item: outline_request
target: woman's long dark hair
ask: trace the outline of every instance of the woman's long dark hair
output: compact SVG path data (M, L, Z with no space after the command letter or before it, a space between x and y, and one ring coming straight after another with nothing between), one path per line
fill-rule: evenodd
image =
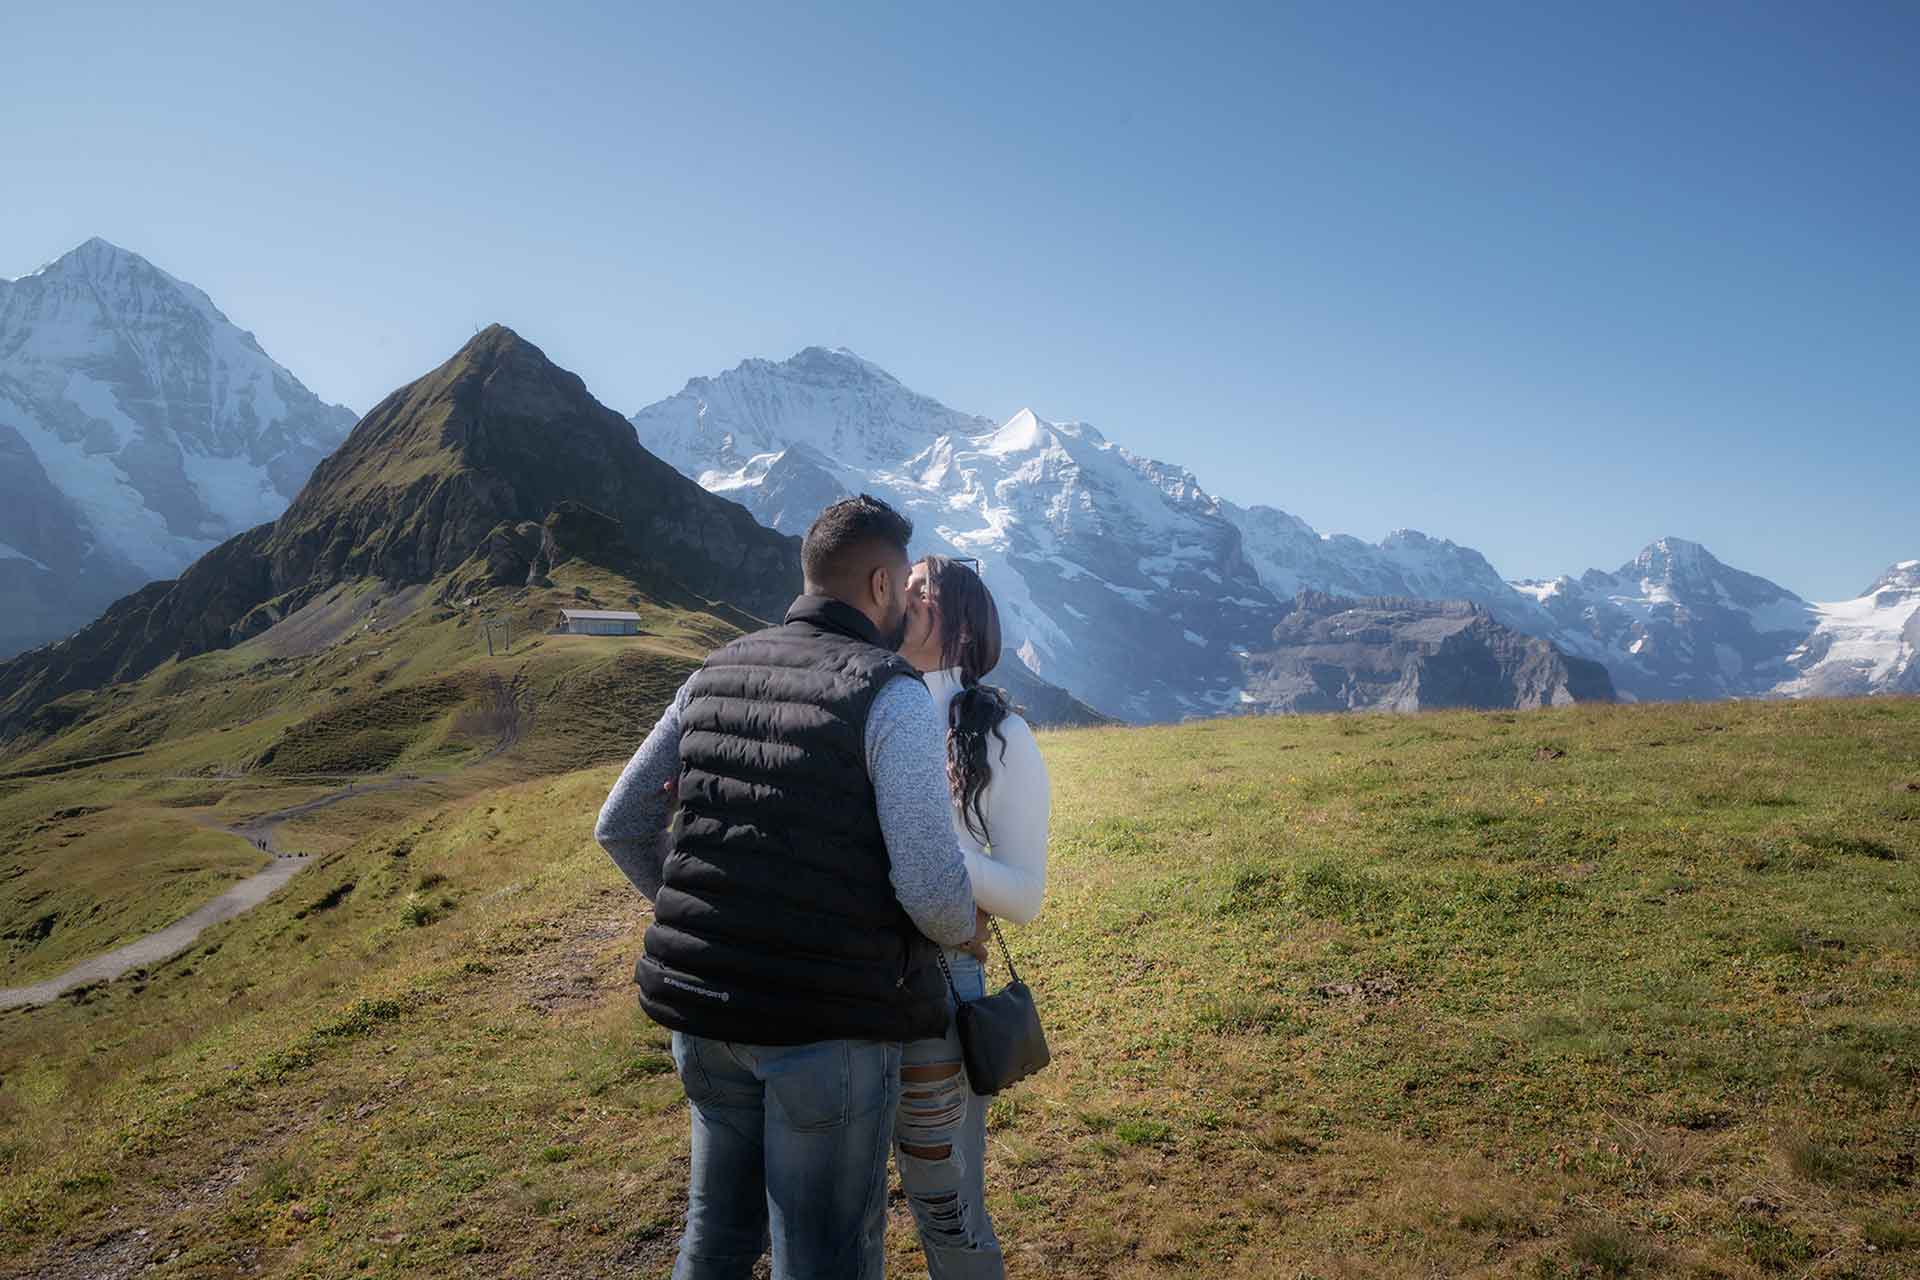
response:
M999 740L1003 760L1007 743L1000 726L1012 710L1005 691L980 682L1001 660L1002 634L996 603L979 574L963 563L938 555L925 558L930 593L937 607L941 666L959 668L962 690L950 703L947 749L947 773L951 793L968 830L984 843L990 839L980 798L992 775L988 736Z

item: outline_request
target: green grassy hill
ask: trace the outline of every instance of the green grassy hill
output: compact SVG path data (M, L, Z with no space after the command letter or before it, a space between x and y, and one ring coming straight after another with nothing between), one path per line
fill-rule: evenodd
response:
M230 649L169 662L137 681L65 696L39 713L52 733L15 740L0 762L0 986L45 978L88 956L169 923L265 863L267 856L222 828L323 795L352 780L405 784L288 824L282 847L324 853L427 807L519 779L556 774L625 756L702 654L753 623L727 606L645 595L631 581L581 558L555 566L547 588L485 589L446 600L445 581L399 591L370 581L342 585L257 637ZM642 636L613 638L549 634L562 606L632 608L642 616ZM490 657L482 629L485 614L511 624L512 646L500 630Z
M990 1197L1016 1275L1903 1276L1920 1272L1914 1163L1920 1140L1920 701L1878 700L1212 722L1043 734L1056 792L1052 885L1041 921L1011 937L1046 1015L1056 1065L993 1104ZM589 837L612 766L517 780L509 771L564 768L571 738L539 712L540 738L438 783L318 810L298 832L327 851L280 896L153 971L35 1010L0 1015L0 1272L56 1276L159 1275L666 1275L687 1171L685 1106L658 1033L636 1015L628 977L645 909ZM314 717L275 705L223 733L209 704L247 694L194 680L176 688L169 724L206 727L155 741L142 771L249 761ZM554 663L564 647L551 638L514 662L583 718L605 697L631 696L623 732L638 733L652 692L625 693L627 668ZM448 725L408 748L422 765L482 754ZM138 734L104 694L89 751L116 751ZM919 1264L903 1204L895 1200L890 1251L902 1277ZM386 655L304 674L316 691L395 662ZM66 788L161 787L107 778L124 760L57 776ZM345 720L312 740L361 751L380 726ZM204 778L191 798L238 812L257 800ZM646 669L671 688L670 644ZM495 672L470 655L451 671Z

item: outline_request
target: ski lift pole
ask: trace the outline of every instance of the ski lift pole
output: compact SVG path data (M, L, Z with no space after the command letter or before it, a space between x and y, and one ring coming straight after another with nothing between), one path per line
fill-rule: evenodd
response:
M492 638L494 629L498 626L503 631L504 653L511 654L511 639L510 618L502 618L495 614L488 614L482 616L482 629L486 640L488 656L491 657L495 655Z

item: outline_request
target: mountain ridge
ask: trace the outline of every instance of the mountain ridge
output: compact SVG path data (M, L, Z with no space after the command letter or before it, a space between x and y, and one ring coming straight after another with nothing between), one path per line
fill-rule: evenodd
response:
M133 678L166 661L229 646L265 630L334 585L368 577L392 584L423 583L455 571L481 551L493 530L543 520L568 500L604 513L633 547L635 560L665 585L739 606L751 615L777 616L798 589L798 549L793 540L759 525L743 508L705 492L644 450L622 418L593 399L581 381L503 325L480 332L442 365L384 398L315 472L282 516L219 544L176 579L154 582L115 602L100 619L68 638L0 664L0 733L19 727L29 715L68 692Z
M1277 507L1219 500L1187 468L1134 454L1085 423L1050 422L1025 408L998 424L915 394L875 365L843 349L808 347L784 363L755 358L686 386L630 418L639 436L686 475L745 504L765 523L797 533L824 503L866 488L911 511L922 532L915 549L976 557L1005 608L1010 650L1029 666L1123 719L1166 719L1233 711L1245 690L1246 656L1301 589L1355 598L1397 597L1472 601L1504 625L1550 641L1570 656L1604 663L1625 699L1787 695L1795 673L1787 658L1814 630L1822 609L1765 579L1724 565L1697 543L1675 537L1656 538L1620 567L1545 580L1505 580L1478 550L1412 529L1397 529L1379 543L1319 531Z

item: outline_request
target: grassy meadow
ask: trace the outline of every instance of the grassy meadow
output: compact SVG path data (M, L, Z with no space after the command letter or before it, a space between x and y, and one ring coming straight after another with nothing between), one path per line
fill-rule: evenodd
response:
M644 595L613 574L576 560L559 569L550 588L484 591L470 606L438 603L427 589L347 585L243 645L164 665L140 680L67 696L40 713L56 733L24 736L0 749L0 986L36 981L175 920L267 863L267 856L225 828L327 795L351 779L392 788L289 820L276 838L283 849L328 854L430 807L529 777L559 774L629 753L636 724L648 723L705 651L739 633L724 605L709 613ZM577 603L639 611L644 634L620 639L546 634L559 608ZM513 648L488 655L479 619L488 612L512 622Z
M1043 734L1055 795L1051 886L1042 919L1009 935L1046 1018L1055 1065L992 1104L990 1201L1016 1276L1920 1276L1920 700L1878 699L1244 720ZM685 1105L660 1033L637 1015L628 978L646 908L591 840L591 822L617 766L574 768L571 754L643 729L687 659L661 652L638 693L615 666L566 668L587 747L553 729L445 781L366 796L290 823L320 856L279 896L151 972L0 1019L0 1275L666 1276L687 1174ZM101 806L73 822L172 812L123 760L0 794L9 830L40 821L26 811ZM895 1193L889 1274L919 1273L910 1219ZM235 779L214 803L238 810L263 798ZM155 750L207 758L213 747L192 736ZM289 727L270 718L252 746L255 757Z

